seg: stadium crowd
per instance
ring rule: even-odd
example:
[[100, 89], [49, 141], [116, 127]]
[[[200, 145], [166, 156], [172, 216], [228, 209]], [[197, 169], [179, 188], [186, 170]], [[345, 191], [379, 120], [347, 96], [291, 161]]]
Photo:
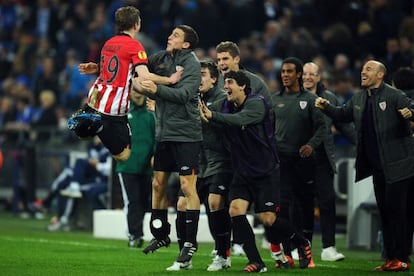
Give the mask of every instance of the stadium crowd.
[[219, 1], [204, 0], [200, 1], [191, 0], [163, 1], [159, 0], [75, 1], [49, 0], [26, 1], [22, 0], [3, 0], [0, 7], [0, 107], [0, 129], [7, 129], [8, 123], [17, 120], [18, 107], [17, 102], [21, 99], [28, 102], [31, 107], [36, 109], [40, 107], [39, 96], [42, 90], [51, 90], [55, 95], [56, 125], [80, 106], [93, 79], [89, 76], [80, 74], [76, 67], [83, 61], [98, 62], [101, 44], [114, 33], [113, 13], [118, 7], [128, 4], [136, 6], [142, 11], [142, 29], [138, 38], [150, 54], [162, 49], [166, 39], [173, 26], [184, 23], [194, 27], [200, 35], [200, 42], [196, 52], [200, 58], [207, 56], [215, 57], [214, 48], [220, 41], [228, 40], [237, 42], [241, 50], [242, 66], [262, 76], [273, 92], [279, 89], [278, 72], [281, 62], [285, 57], [294, 56], [306, 62], [312, 60], [320, 66], [327, 87], [346, 100], [353, 91], [358, 90], [360, 68], [365, 60], [373, 58], [383, 61], [390, 75], [399, 67], [413, 65], [414, 18], [412, 14], [413, 2], [404, 0], [338, 1], [313, 0]]

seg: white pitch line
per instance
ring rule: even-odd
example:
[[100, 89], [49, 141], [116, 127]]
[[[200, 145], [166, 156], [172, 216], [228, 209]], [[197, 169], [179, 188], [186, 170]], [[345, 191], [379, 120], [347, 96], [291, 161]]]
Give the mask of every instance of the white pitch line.
[[94, 244], [82, 242], [62, 241], [51, 240], [47, 239], [24, 238], [16, 238], [8, 236], [0, 236], [0, 240], [14, 241], [18, 242], [23, 241], [27, 242], [51, 244], [70, 245], [85, 247], [94, 247], [103, 248], [101, 247], [108, 248], [118, 248], [120, 247], [98, 244]]

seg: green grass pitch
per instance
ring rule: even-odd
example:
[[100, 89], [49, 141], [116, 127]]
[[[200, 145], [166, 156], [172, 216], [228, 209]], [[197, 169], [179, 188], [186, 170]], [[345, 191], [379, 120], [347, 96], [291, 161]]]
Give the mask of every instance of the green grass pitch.
[[[206, 267], [211, 261], [212, 244], [200, 244], [199, 249], [193, 259], [194, 269], [186, 271], [168, 272], [164, 269], [171, 265], [178, 253], [178, 248], [176, 244], [172, 244], [169, 248], [163, 248], [153, 254], [145, 255], [140, 250], [127, 248], [126, 241], [116, 240], [97, 239], [93, 237], [91, 232], [82, 231], [66, 232], [55, 232], [51, 233], [46, 231], [47, 220], [22, 219], [5, 212], [0, 212], [0, 275], [131, 275], [232, 275], [239, 275], [247, 261], [246, 257], [232, 257], [232, 267], [226, 271], [218, 272], [207, 272]], [[261, 250], [261, 254], [268, 268], [267, 274], [282, 275], [316, 275], [320, 276], [329, 275], [374, 275], [385, 274], [373, 271], [374, 267], [382, 263], [379, 252], [350, 250], [346, 248], [345, 237], [337, 237], [337, 249], [346, 255], [345, 261], [335, 262], [320, 262], [321, 247], [320, 236], [316, 235], [314, 239], [313, 252], [316, 267], [311, 269], [304, 269], [296, 268], [288, 270], [275, 269], [268, 250]], [[413, 271], [403, 274], [406, 275], [414, 275]], [[200, 229], [200, 231], [208, 231], [208, 229]]]

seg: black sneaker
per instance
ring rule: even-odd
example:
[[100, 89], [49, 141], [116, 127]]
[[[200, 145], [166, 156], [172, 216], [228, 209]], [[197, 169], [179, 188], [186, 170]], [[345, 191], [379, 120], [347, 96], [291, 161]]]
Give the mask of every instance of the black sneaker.
[[177, 262], [182, 263], [186, 263], [190, 261], [191, 261], [193, 254], [197, 251], [197, 247], [195, 247], [192, 243], [188, 242], [185, 242], [183, 247], [177, 259]]
[[264, 264], [254, 263], [249, 263], [243, 270], [243, 272], [248, 273], [263, 273], [267, 272], [267, 268]]
[[302, 245], [298, 247], [299, 262], [300, 268], [305, 269], [303, 268], [308, 268], [310, 263], [311, 263], [312, 259], [311, 246], [309, 241], [308, 240], [306, 245]]
[[171, 241], [169, 237], [167, 236], [166, 238], [159, 240], [155, 239], [155, 238], [151, 240], [149, 245], [143, 250], [143, 253], [147, 254], [151, 252], [152, 253], [162, 247], [167, 247], [170, 245]]

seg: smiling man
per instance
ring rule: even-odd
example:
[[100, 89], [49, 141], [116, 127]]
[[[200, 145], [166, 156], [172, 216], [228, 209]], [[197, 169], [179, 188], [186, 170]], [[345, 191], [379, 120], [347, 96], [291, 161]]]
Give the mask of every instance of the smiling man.
[[410, 267], [406, 237], [407, 217], [408, 187], [414, 183], [414, 140], [409, 120], [414, 121], [413, 111], [409, 98], [401, 91], [385, 83], [386, 67], [381, 63], [372, 59], [364, 64], [361, 73], [361, 86], [364, 90], [355, 94], [345, 106], [339, 107], [332, 106], [326, 98], [318, 97], [314, 104], [335, 120], [346, 122], [355, 122], [357, 138], [356, 176], [354, 181], [359, 181], [372, 175], [375, 195], [381, 219], [383, 233], [386, 262], [374, 269], [378, 271], [408, 271]]
[[[278, 147], [281, 166], [281, 211], [280, 215], [295, 222], [299, 229], [304, 232], [308, 232], [312, 229], [303, 229], [304, 226], [313, 224], [307, 220], [313, 220], [314, 186], [316, 164], [315, 153], [315, 149], [320, 146], [327, 132], [323, 116], [323, 114], [314, 107], [315, 95], [305, 90], [302, 83], [303, 67], [302, 61], [294, 57], [289, 57], [282, 62], [281, 73], [281, 77], [283, 89], [273, 94], [272, 99], [273, 110], [275, 114], [275, 134]], [[289, 243], [284, 243], [283, 246], [292, 266], [291, 252]], [[291, 218], [290, 213], [294, 203], [297, 216]], [[279, 250], [272, 245], [272, 252]], [[310, 234], [306, 238], [311, 239]], [[313, 263], [307, 265], [313, 266]]]
[[[224, 74], [233, 71], [240, 71], [244, 72], [250, 81], [250, 85], [251, 89], [255, 94], [259, 94], [263, 96], [267, 102], [270, 102], [270, 96], [269, 89], [266, 83], [260, 77], [253, 73], [243, 68], [240, 64], [241, 63], [240, 50], [237, 44], [231, 41], [224, 41], [219, 43], [216, 47], [217, 59], [217, 63], [220, 74], [218, 78], [218, 82], [217, 86], [221, 89], [225, 88], [224, 87]], [[232, 255], [245, 255], [245, 253], [238, 237], [234, 235], [233, 236]]]
[[211, 106], [213, 112], [203, 103], [201, 111], [206, 119], [224, 126], [223, 130], [230, 147], [234, 173], [230, 188], [229, 196], [230, 204], [229, 212], [232, 219], [233, 235], [239, 236], [249, 261], [248, 265], [244, 268], [244, 272], [266, 272], [267, 269], [256, 247], [254, 233], [246, 217], [249, 206], [254, 202], [254, 210], [265, 229], [266, 236], [271, 243], [278, 243], [282, 240], [288, 240], [298, 246], [301, 257], [301, 268], [306, 268], [311, 260], [309, 241], [295, 231], [290, 223], [276, 214], [279, 209], [279, 162], [275, 142], [274, 123], [273, 114], [269, 105], [262, 95], [252, 93], [249, 79], [243, 71], [230, 71], [224, 74], [224, 88], [227, 94], [227, 100]]
[[[334, 179], [334, 173], [336, 172], [334, 139], [331, 129], [333, 125], [342, 133], [354, 144], [356, 139], [354, 126], [350, 123], [346, 124], [333, 122], [331, 118], [325, 115], [324, 117], [328, 132], [324, 139], [322, 144], [317, 148], [315, 156], [317, 161], [315, 176], [315, 194], [320, 212], [320, 218], [322, 242], [323, 247], [321, 257], [321, 261], [337, 261], [342, 260], [346, 257], [341, 253], [337, 252], [335, 245], [335, 228], [336, 214], [335, 195], [333, 183]], [[322, 83], [318, 65], [312, 62], [304, 64], [302, 78], [304, 88], [315, 95], [326, 98], [334, 105], [339, 105], [338, 101], [335, 95], [324, 87]], [[314, 221], [314, 215], [310, 213], [311, 217], [303, 222], [311, 223], [308, 225], [303, 225], [304, 234], [311, 242], [313, 237]], [[311, 205], [306, 209], [314, 210], [313, 200], [310, 200]]]
[[269, 89], [265, 82], [261, 78], [249, 71], [244, 68], [240, 65], [241, 61], [240, 56], [240, 50], [237, 44], [233, 42], [229, 41], [223, 41], [216, 46], [217, 59], [217, 63], [220, 73], [221, 73], [218, 79], [218, 87], [223, 88], [224, 86], [224, 74], [231, 71], [238, 71], [240, 70], [246, 74], [250, 81], [250, 85], [253, 91], [257, 94], [264, 96], [267, 101], [270, 101], [270, 96]]

